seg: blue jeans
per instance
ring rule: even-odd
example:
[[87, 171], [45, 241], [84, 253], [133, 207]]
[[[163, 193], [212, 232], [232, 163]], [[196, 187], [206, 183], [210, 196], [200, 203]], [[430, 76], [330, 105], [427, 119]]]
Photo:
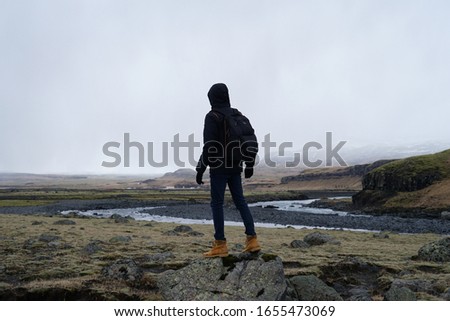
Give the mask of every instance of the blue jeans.
[[241, 178], [241, 173], [224, 174], [218, 173], [210, 173], [211, 195], [211, 206], [215, 231], [214, 238], [217, 240], [225, 240], [224, 229], [224, 210], [223, 210], [225, 190], [227, 183], [231, 194], [233, 201], [241, 216], [245, 227], [245, 234], [250, 235], [256, 235], [254, 227], [254, 222], [243, 193]]

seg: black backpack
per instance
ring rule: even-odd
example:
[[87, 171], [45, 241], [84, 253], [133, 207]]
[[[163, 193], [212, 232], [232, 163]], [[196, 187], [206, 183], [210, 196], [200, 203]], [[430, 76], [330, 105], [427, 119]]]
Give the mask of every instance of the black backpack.
[[258, 151], [258, 144], [255, 132], [248, 118], [245, 116], [238, 110], [234, 108], [227, 108], [225, 109], [215, 110], [224, 116], [225, 142], [226, 150], [228, 150], [231, 145], [232, 160], [235, 161], [254, 162]]

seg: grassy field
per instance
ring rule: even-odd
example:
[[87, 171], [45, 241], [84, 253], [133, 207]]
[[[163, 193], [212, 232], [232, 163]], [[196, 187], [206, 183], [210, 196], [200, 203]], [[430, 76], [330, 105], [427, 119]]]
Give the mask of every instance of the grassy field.
[[[196, 189], [157, 190], [149, 189], [124, 190], [122, 189], [89, 189], [85, 190], [79, 189], [64, 189], [59, 188], [55, 189], [6, 189], [0, 190], [0, 207], [13, 206], [32, 206], [53, 204], [60, 201], [71, 200], [105, 200], [109, 199], [120, 200], [149, 201], [149, 202], [170, 201], [210, 202], [210, 193], [208, 188]], [[246, 192], [246, 197], [249, 202], [253, 202], [263, 200], [290, 199], [301, 199], [305, 196], [300, 191], [258, 191], [250, 190]], [[229, 193], [226, 193], [227, 200], [231, 199]]]
[[[164, 270], [181, 268], [193, 260], [202, 258], [202, 252], [208, 250], [212, 236], [212, 225], [190, 225], [194, 230], [204, 234], [199, 236], [177, 235], [171, 234], [176, 224], [139, 221], [132, 221], [120, 224], [111, 219], [81, 218], [71, 218], [73, 225], [59, 225], [55, 223], [63, 218], [59, 216], [13, 215], [0, 215], [0, 293], [15, 295], [20, 298], [20, 293], [28, 298], [43, 299], [97, 299], [101, 300], [120, 299], [157, 300], [161, 299], [155, 284], [158, 273]], [[403, 274], [400, 278], [427, 280], [440, 287], [442, 292], [450, 286], [450, 265], [411, 260], [422, 245], [440, 239], [440, 235], [428, 234], [405, 235], [389, 234], [389, 238], [377, 238], [371, 233], [339, 231], [327, 231], [326, 233], [336, 238], [341, 245], [327, 244], [304, 249], [292, 248], [288, 245], [294, 240], [302, 238], [313, 231], [309, 230], [259, 228], [258, 233], [264, 252], [280, 256], [284, 262], [286, 276], [312, 274], [325, 278], [326, 267], [330, 267], [348, 258], [358, 258], [380, 268], [376, 276], [380, 286]], [[132, 285], [102, 277], [101, 269], [122, 258], [134, 259], [145, 272], [140, 283]], [[238, 253], [243, 242], [243, 227], [227, 227], [226, 232], [231, 253]], [[171, 252], [171, 256], [163, 262], [148, 261], [145, 256]], [[85, 251], [87, 245], [93, 242], [99, 244], [101, 249], [90, 254]], [[433, 300], [437, 298], [427, 293], [419, 293], [419, 300]], [[117, 241], [117, 236], [129, 237], [127, 242]], [[49, 243], [46, 237], [55, 238]], [[374, 300], [382, 299], [375, 295]]]
[[[66, 201], [110, 200], [117, 201], [139, 201], [152, 203], [174, 201], [208, 203], [210, 198], [208, 185], [198, 189], [144, 189], [135, 177], [125, 178], [121, 181], [75, 177], [70, 179], [50, 177], [43, 183], [43, 177], [33, 177], [35, 183], [28, 184], [31, 177], [27, 176], [16, 186], [11, 182], [3, 180], [3, 186], [0, 190], [0, 206], [5, 214], [0, 214], [0, 299], [62, 300], [162, 300], [155, 282], [159, 273], [169, 269], [178, 269], [197, 259], [202, 259], [202, 253], [208, 250], [213, 236], [213, 227], [209, 225], [190, 225], [198, 234], [194, 236], [184, 233], [177, 235], [173, 231], [177, 224], [137, 221], [132, 220], [127, 223], [117, 223], [112, 219], [85, 218], [75, 217], [69, 219], [75, 223], [68, 225], [56, 224], [63, 218], [59, 215], [14, 215], [7, 212], [12, 207], [50, 205]], [[360, 277], [368, 279], [377, 288], [373, 292], [373, 300], [383, 300], [382, 294], [395, 279], [424, 282], [430, 284], [431, 290], [417, 292], [419, 300], [437, 300], [442, 298], [441, 294], [450, 287], [450, 264], [426, 262], [412, 259], [423, 245], [443, 237], [435, 234], [417, 234], [411, 235], [390, 233], [387, 238], [374, 237], [374, 233], [364, 233], [334, 230], [325, 232], [338, 240], [341, 245], [329, 244], [307, 248], [291, 248], [290, 243], [294, 240], [301, 240], [313, 230], [298, 230], [290, 228], [259, 228], [257, 232], [265, 253], [277, 255], [282, 259], [286, 276], [314, 274], [331, 285], [339, 278], [339, 282], [359, 282]], [[292, 190], [270, 187], [276, 180], [270, 181], [270, 174], [262, 187], [244, 186], [248, 202], [283, 199], [303, 199], [302, 188]], [[145, 273], [138, 283], [131, 283], [106, 277], [101, 271], [120, 259], [132, 259]], [[226, 227], [226, 233], [232, 255], [240, 252], [244, 241], [243, 227]], [[343, 263], [357, 259], [376, 268], [356, 272]], [[446, 184], [441, 190], [444, 196], [448, 189]], [[230, 203], [230, 197], [228, 192], [225, 199]], [[163, 259], [153, 259], [162, 255]]]

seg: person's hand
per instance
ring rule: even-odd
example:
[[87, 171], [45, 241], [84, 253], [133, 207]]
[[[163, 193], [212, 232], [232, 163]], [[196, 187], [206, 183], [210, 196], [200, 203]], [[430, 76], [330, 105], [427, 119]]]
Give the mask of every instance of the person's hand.
[[253, 175], [254, 171], [253, 167], [249, 167], [247, 166], [244, 171], [244, 175], [246, 179], [251, 178]]
[[197, 171], [196, 180], [197, 184], [201, 185], [205, 183], [202, 181], [203, 173], [199, 171], [198, 173]]

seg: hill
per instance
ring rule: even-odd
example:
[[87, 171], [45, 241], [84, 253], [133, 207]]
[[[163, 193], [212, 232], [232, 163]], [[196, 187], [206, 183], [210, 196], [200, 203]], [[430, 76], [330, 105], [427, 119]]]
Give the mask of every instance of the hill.
[[364, 189], [353, 197], [353, 203], [358, 206], [363, 207], [376, 207], [387, 210], [400, 209], [409, 209], [413, 208], [433, 211], [437, 211], [450, 208], [450, 149], [435, 154], [412, 157], [388, 163], [373, 170], [364, 175], [362, 182], [362, 188]]
[[281, 178], [281, 183], [280, 187], [287, 189], [308, 190], [341, 190], [360, 191], [362, 187], [361, 182], [363, 176], [372, 170], [378, 167], [393, 161], [394, 160], [380, 160], [373, 163], [342, 167], [319, 168], [315, 169], [308, 169], [296, 175], [285, 176]]
[[192, 169], [186, 169], [182, 168], [175, 171], [166, 173], [162, 176], [155, 179], [150, 179], [140, 182], [147, 188], [159, 189], [176, 188], [196, 188], [199, 186], [195, 182], [196, 171]]

